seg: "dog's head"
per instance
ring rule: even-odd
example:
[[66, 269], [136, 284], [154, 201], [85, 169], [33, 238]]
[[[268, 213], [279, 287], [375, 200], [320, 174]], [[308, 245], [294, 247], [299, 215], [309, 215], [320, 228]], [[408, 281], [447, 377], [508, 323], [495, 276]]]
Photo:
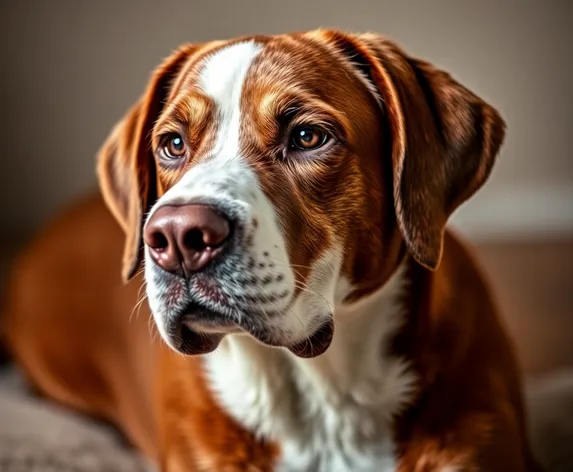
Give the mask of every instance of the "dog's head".
[[495, 110], [444, 72], [407, 54], [383, 37], [320, 30], [301, 34], [243, 38], [237, 40], [185, 46], [177, 51], [154, 73], [144, 95], [114, 129], [100, 153], [98, 172], [105, 201], [126, 232], [124, 278], [130, 279], [144, 259], [148, 299], [161, 335], [170, 346], [186, 354], [211, 352], [227, 333], [248, 333], [265, 344], [284, 347], [305, 358], [326, 351], [333, 333], [333, 305], [364, 297], [383, 285], [407, 252], [420, 264], [433, 271], [440, 263], [445, 223], [453, 211], [479, 189], [488, 177], [504, 135], [504, 122]]

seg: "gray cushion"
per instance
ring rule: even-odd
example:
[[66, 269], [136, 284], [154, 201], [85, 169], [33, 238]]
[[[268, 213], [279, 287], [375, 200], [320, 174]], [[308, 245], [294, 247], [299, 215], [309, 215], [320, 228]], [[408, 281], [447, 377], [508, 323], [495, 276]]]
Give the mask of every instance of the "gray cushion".
[[20, 376], [12, 369], [4, 369], [0, 374], [0, 471], [5, 472], [133, 472], [147, 472], [153, 470], [144, 460], [120, 441], [117, 435], [112, 429], [89, 419], [76, 415], [65, 409], [29, 394], [25, 384]]

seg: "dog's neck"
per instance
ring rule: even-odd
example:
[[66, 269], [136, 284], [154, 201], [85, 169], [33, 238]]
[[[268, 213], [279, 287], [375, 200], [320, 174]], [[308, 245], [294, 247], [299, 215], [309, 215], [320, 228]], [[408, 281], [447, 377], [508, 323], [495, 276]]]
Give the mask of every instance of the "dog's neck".
[[[307, 359], [298, 358], [286, 350], [267, 347], [245, 335], [229, 335], [213, 354], [207, 355], [205, 365], [214, 391], [226, 411], [246, 428], [264, 437], [280, 442], [285, 450], [291, 449], [288, 457], [298, 457], [302, 462], [292, 466], [292, 470], [305, 470], [318, 460], [316, 456], [325, 446], [327, 429], [332, 436], [344, 432], [354, 438], [357, 450], [370, 441], [379, 445], [383, 444], [382, 439], [388, 436], [389, 420], [411, 399], [415, 378], [404, 359], [392, 357], [389, 352], [391, 341], [405, 319], [405, 311], [402, 303], [406, 268], [401, 265], [384, 286], [371, 295], [351, 305], [338, 304], [335, 308], [335, 334], [331, 345], [325, 353], [315, 358]], [[351, 288], [343, 281], [338, 284], [339, 293]], [[376, 451], [376, 464], [387, 451]]]

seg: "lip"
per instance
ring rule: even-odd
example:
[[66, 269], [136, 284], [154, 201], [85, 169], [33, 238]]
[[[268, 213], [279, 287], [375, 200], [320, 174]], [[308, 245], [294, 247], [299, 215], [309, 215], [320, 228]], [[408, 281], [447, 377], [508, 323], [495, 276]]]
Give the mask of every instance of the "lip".
[[234, 332], [240, 332], [241, 330], [237, 324], [214, 312], [208, 317], [203, 315], [199, 316], [188, 315], [184, 315], [183, 324], [189, 329], [193, 331], [210, 334], [230, 334]]
[[242, 330], [233, 323], [218, 324], [212, 323], [190, 322], [184, 322], [185, 326], [189, 329], [195, 331], [208, 334], [229, 334], [238, 333]]
[[197, 355], [206, 354], [215, 350], [225, 335], [239, 330], [238, 326], [228, 319], [230, 318], [221, 313], [209, 309], [198, 304], [192, 303], [187, 306], [181, 313], [173, 317], [173, 321], [167, 326], [167, 331], [172, 344], [175, 349], [184, 354], [191, 355]]
[[173, 325], [169, 331], [173, 342], [177, 350], [184, 354], [191, 355], [198, 355], [210, 353], [216, 349], [221, 341], [227, 334], [248, 333], [260, 342], [271, 347], [280, 347], [288, 349], [291, 353], [301, 358], [314, 358], [325, 352], [330, 345], [334, 334], [334, 324], [331, 317], [311, 334], [302, 341], [291, 345], [275, 340], [271, 333], [259, 325], [249, 325], [233, 321], [230, 316], [195, 303], [191, 303], [183, 310], [178, 322]]
[[331, 316], [328, 321], [323, 324], [304, 340], [293, 345], [287, 346], [287, 349], [296, 356], [302, 358], [311, 358], [316, 357], [324, 353], [330, 345], [332, 341], [334, 333], [334, 324]]
[[175, 344], [176, 349], [183, 354], [190, 355], [200, 355], [209, 353], [213, 351], [217, 348], [224, 336], [222, 333], [210, 333], [198, 332], [189, 328], [186, 324], [182, 324], [178, 334], [172, 336], [172, 340]]
[[196, 304], [192, 304], [186, 308], [182, 317], [182, 323], [191, 329], [195, 329], [200, 331], [211, 332], [215, 330], [222, 330], [226, 331], [233, 328], [237, 329], [236, 323], [231, 320], [226, 316], [218, 311], [209, 309]]

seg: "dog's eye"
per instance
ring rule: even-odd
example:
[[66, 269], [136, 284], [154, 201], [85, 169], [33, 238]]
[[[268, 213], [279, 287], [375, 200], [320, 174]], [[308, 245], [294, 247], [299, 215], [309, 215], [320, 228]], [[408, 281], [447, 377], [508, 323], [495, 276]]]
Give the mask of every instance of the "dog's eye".
[[162, 151], [165, 157], [169, 159], [178, 159], [186, 154], [186, 145], [184, 139], [178, 134], [171, 134], [165, 139], [163, 146]]
[[328, 140], [329, 134], [321, 128], [316, 126], [302, 125], [294, 128], [291, 134], [290, 145], [293, 148], [301, 150], [311, 150], [316, 149], [324, 145]]

